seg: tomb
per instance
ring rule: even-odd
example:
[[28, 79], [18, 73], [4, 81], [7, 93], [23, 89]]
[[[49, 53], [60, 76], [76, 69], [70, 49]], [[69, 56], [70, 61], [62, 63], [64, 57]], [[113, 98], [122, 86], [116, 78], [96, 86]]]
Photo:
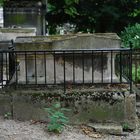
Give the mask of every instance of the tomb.
[[[103, 83], [118, 82], [119, 80], [116, 75], [115, 68], [115, 57], [118, 52], [117, 51], [120, 47], [121, 40], [116, 34], [106, 33], [104, 34], [81, 34], [69, 35], [51, 36], [45, 37], [47, 36], [23, 37], [17, 37], [15, 42], [16, 50], [19, 51], [51, 51], [49, 52], [42, 52], [31, 52], [27, 54], [17, 54], [17, 58], [19, 63], [18, 77], [15, 77], [18, 79], [18, 83], [38, 84], [45, 84], [64, 83], [64, 81], [71, 83]], [[107, 49], [116, 49], [116, 51], [107, 51]], [[65, 78], [64, 75], [64, 62], [65, 64]], [[73, 53], [73, 50], [77, 50], [78, 51]], [[95, 49], [95, 52], [90, 50]], [[64, 54], [65, 56], [65, 63], [64, 60]], [[56, 51], [54, 55], [54, 51]]]

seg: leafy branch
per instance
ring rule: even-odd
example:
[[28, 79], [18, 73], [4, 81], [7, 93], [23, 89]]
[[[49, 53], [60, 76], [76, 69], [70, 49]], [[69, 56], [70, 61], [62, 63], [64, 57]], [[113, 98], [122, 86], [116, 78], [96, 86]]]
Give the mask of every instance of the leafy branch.
[[49, 108], [45, 108], [45, 109], [48, 113], [49, 123], [47, 127], [48, 129], [48, 131], [56, 133], [61, 133], [63, 131], [64, 127], [69, 121], [68, 117], [65, 116], [63, 112], [64, 111], [69, 111], [69, 109], [63, 108], [61, 108], [61, 106], [59, 102], [58, 102], [54, 104]]

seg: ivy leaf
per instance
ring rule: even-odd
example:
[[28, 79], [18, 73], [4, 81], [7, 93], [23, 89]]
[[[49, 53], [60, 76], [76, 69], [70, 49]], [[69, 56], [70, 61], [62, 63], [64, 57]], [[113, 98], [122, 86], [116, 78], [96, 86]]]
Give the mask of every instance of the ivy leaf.
[[79, 2], [79, 0], [64, 0], [66, 5], [69, 5], [67, 6], [74, 4], [78, 4]]
[[134, 9], [134, 11], [128, 15], [131, 17], [136, 17], [140, 15], [140, 9]]
[[64, 12], [69, 15], [73, 17], [76, 17], [74, 16], [79, 14], [78, 13], [75, 7], [71, 7], [64, 9]]
[[55, 6], [50, 4], [49, 2], [47, 5], [48, 10], [47, 8], [48, 12], [51, 12], [55, 10], [57, 8]]

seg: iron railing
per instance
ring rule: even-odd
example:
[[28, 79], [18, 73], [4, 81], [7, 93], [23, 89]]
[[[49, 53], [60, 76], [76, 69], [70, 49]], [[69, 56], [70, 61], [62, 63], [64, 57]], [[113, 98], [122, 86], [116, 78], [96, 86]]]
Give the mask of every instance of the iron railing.
[[136, 84], [140, 84], [140, 49], [133, 49], [132, 58], [132, 79], [135, 85]]
[[132, 90], [132, 53], [131, 49], [119, 49], [91, 49], [85, 50], [81, 49], [75, 50], [58, 50], [36, 51], [0, 51], [0, 87], [3, 88], [7, 86], [15, 85], [16, 87], [21, 86], [39, 86], [44, 85], [42, 86], [57, 85], [62, 85], [65, 93], [68, 85], [83, 85], [106, 84], [130, 84], [130, 90]]

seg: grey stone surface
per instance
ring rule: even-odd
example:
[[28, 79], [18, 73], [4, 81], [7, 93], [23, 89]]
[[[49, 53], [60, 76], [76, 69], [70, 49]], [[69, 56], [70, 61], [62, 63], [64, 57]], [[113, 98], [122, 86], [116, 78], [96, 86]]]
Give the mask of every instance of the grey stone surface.
[[[48, 107], [52, 104], [57, 100], [61, 102], [62, 107], [68, 108], [71, 110], [68, 112], [66, 112], [66, 116], [69, 116], [70, 120], [71, 123], [76, 124], [85, 124], [90, 122], [95, 123], [95, 122], [100, 123], [111, 123], [124, 124], [128, 124], [130, 128], [135, 129], [136, 127], [136, 116], [135, 103], [134, 96], [128, 95], [125, 97], [120, 95], [121, 91], [117, 98], [114, 98], [113, 95], [118, 93], [116, 91], [112, 92], [95, 91], [85, 90], [80, 92], [80, 89], [78, 92], [74, 91], [72, 93], [72, 91], [67, 94], [66, 95], [61, 92], [57, 90], [54, 93], [52, 90], [49, 92], [41, 90], [40, 91], [32, 90], [23, 91], [25, 90], [19, 90], [17, 91], [11, 91], [12, 96], [13, 94], [13, 100], [11, 105], [11, 101], [1, 102], [2, 109], [1, 107], [0, 113], [1, 112], [5, 112], [5, 111], [2, 106], [10, 106], [10, 108], [12, 104], [13, 113], [13, 117], [16, 119], [23, 120], [47, 120], [47, 112], [45, 112], [43, 108]], [[127, 102], [131, 102], [131, 107]], [[126, 110], [126, 106], [130, 107], [129, 109], [127, 108]], [[4, 100], [4, 97], [0, 99]]]
[[123, 130], [121, 125], [108, 123], [104, 124], [98, 123], [88, 123], [90, 124], [86, 124], [96, 130], [96, 132], [99, 132], [107, 134], [120, 135], [124, 134], [123, 133]]
[[138, 117], [140, 117], [140, 101], [137, 101], [136, 104], [136, 112]]
[[18, 37], [16, 40], [16, 46], [17, 50], [46, 50], [51, 49], [49, 50], [60, 49], [89, 49], [114, 48], [120, 48], [121, 41], [117, 34], [113, 33], [105, 33], [99, 34], [93, 33], [95, 34], [78, 34], [68, 35], [50, 36], [45, 36], [27, 37]]
[[11, 101], [12, 99], [10, 95], [8, 94], [9, 95], [5, 94], [7, 95], [0, 94], [0, 115], [3, 116], [7, 113], [11, 113], [12, 112], [11, 108], [12, 110], [12, 107], [11, 104], [12, 106]]
[[35, 36], [36, 34], [36, 29], [34, 28], [0, 28], [0, 41], [11, 40], [13, 39], [14, 40], [17, 38], [15, 37], [24, 36]]
[[134, 94], [130, 94], [130, 95], [125, 97], [124, 111], [125, 113], [125, 121], [127, 124], [128, 122], [131, 128], [135, 128], [137, 126], [133, 125], [136, 124], [136, 95]]
[[[59, 54], [57, 55], [56, 53], [55, 57], [56, 61], [55, 62], [55, 66], [56, 70], [55, 72], [54, 69], [54, 57], [51, 55], [46, 55], [46, 62], [44, 62], [44, 58], [43, 54], [40, 53], [36, 55], [37, 60], [36, 61], [36, 67], [35, 64], [35, 58], [34, 54], [27, 55], [27, 63], [26, 61], [27, 67], [27, 83], [30, 84], [37, 82], [35, 80], [37, 79], [37, 81], [38, 84], [45, 83], [45, 69], [46, 71], [46, 75], [47, 83], [54, 83], [54, 73], [56, 72], [56, 79], [57, 83], [63, 83], [64, 81], [64, 62], [63, 57]], [[91, 54], [86, 54], [88, 55], [84, 55], [84, 79], [85, 83], [92, 83], [92, 72], [94, 72], [93, 78], [94, 76], [94, 82], [97, 83], [102, 81], [102, 70], [100, 65], [101, 63], [100, 55], [96, 54], [92, 57], [94, 57], [94, 68], [92, 71], [92, 62], [91, 58], [92, 58]], [[75, 74], [75, 81], [78, 82], [82, 82], [83, 80], [83, 72], [82, 55], [75, 55], [75, 66], [74, 70]], [[110, 53], [106, 54], [104, 54], [103, 73], [103, 82], [109, 82], [111, 81], [111, 77], [110, 58]], [[74, 77], [73, 76], [73, 64], [72, 55], [67, 55], [65, 59], [65, 71], [66, 81], [68, 82], [72, 82]], [[25, 83], [26, 81], [26, 76], [25, 57], [22, 55], [18, 55], [18, 59], [20, 63], [19, 62], [18, 81], [20, 83]], [[112, 81], [115, 82], [119, 80], [115, 74], [115, 69], [113, 69], [112, 76]], [[114, 62], [112, 65], [114, 66]], [[37, 68], [37, 70], [34, 69]]]
[[42, 106], [41, 103], [42, 102], [35, 103], [32, 101], [30, 97], [22, 95], [20, 96], [14, 95], [13, 100], [13, 114], [14, 112], [13, 118], [19, 120], [46, 120], [47, 113], [45, 113], [44, 108], [43, 104]]

